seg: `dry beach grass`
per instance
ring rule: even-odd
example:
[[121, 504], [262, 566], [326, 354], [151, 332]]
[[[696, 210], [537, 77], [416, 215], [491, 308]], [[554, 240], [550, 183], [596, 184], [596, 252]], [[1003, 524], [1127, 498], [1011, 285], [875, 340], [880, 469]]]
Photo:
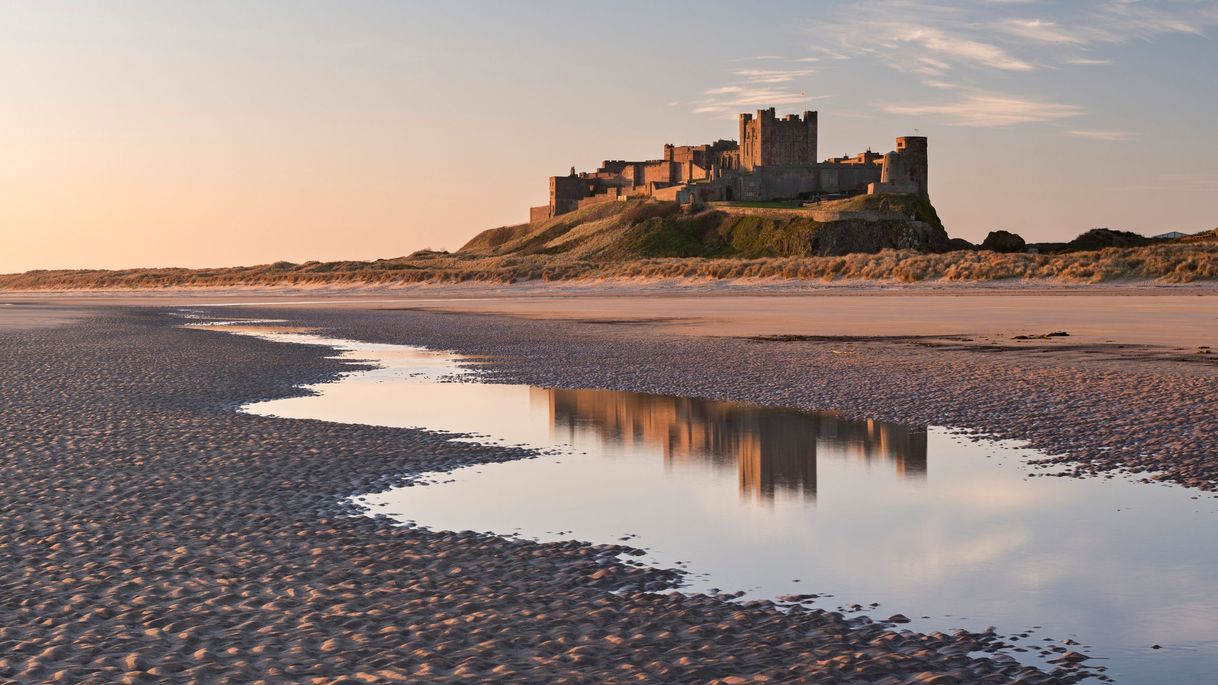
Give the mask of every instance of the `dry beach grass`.
[[689, 279], [702, 280], [788, 280], [814, 282], [865, 281], [890, 283], [1025, 281], [1066, 284], [1141, 281], [1175, 284], [1218, 280], [1218, 243], [1200, 242], [1049, 255], [979, 251], [958, 251], [940, 254], [888, 250], [875, 254], [854, 254], [838, 257], [698, 258], [656, 258], [602, 262], [557, 255], [479, 256], [429, 252], [402, 258], [364, 262], [292, 263], [212, 269], [164, 269], [38, 271], [0, 276], [0, 290], [60, 290], [342, 286], [352, 287], [387, 286], [426, 283], [511, 283], [530, 280], [573, 281]]

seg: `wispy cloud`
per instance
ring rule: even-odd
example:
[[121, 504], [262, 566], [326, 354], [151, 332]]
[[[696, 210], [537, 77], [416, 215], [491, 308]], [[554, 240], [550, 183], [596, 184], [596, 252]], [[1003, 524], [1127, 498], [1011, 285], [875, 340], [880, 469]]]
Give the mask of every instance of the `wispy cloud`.
[[[1171, 34], [1201, 35], [1218, 27], [1218, 3], [1213, 0], [1080, 0], [1048, 6], [1040, 2], [976, 2], [972, 0], [874, 0], [868, 3], [850, 5], [814, 29], [815, 42], [825, 53], [840, 57], [872, 57], [897, 70], [940, 75], [963, 69], [1027, 72], [1051, 65], [1096, 63], [1087, 53], [1103, 45], [1115, 45]], [[1052, 20], [1036, 14], [1041, 12], [1053, 12]]]
[[1183, 33], [1198, 35], [1218, 25], [1218, 5], [1210, 0], [1105, 0], [1098, 3], [1098, 7], [1093, 14], [1095, 39], [1099, 41], [1116, 42], [1151, 38], [1160, 34]]
[[977, 93], [944, 103], [920, 104], [881, 104], [881, 110], [893, 114], [913, 116], [942, 116], [949, 125], [976, 127], [1001, 127], [1019, 124], [1042, 122], [1051, 122], [1078, 116], [1083, 113], [1083, 108], [1074, 105], [1025, 99], [1006, 95], [987, 93]]
[[1087, 42], [1083, 36], [1069, 31], [1054, 22], [1037, 19], [1012, 18], [999, 23], [999, 27], [1014, 36], [1036, 42], [1072, 45], [1081, 45]]
[[724, 93], [716, 93], [711, 97], [696, 104], [693, 112], [728, 115], [734, 116], [744, 109], [755, 107], [780, 107], [794, 105], [808, 105], [815, 100], [824, 99], [828, 96], [809, 96], [805, 93], [788, 89], [759, 87], [755, 88], [743, 88]]
[[1135, 136], [1132, 132], [1115, 130], [1069, 130], [1068, 134], [1079, 137], [1092, 140], [1114, 142], [1132, 140]]
[[935, 79], [923, 79], [923, 85], [932, 88], [940, 89], [942, 90], [955, 89], [959, 87], [957, 84]]
[[784, 83], [815, 73], [815, 69], [736, 69], [733, 74], [754, 83]]
[[[886, 34], [896, 50], [904, 50], [907, 43], [915, 50], [921, 50], [922, 66], [933, 65], [935, 72], [945, 72], [955, 64], [966, 64], [1008, 71], [1031, 71], [1036, 67], [1031, 63], [1014, 57], [1001, 47], [984, 41], [971, 39], [962, 34], [928, 26], [914, 27], [889, 25], [878, 27]], [[894, 64], [900, 64], [899, 54]]]
[[783, 68], [779, 64], [773, 68], [738, 68], [731, 72], [734, 82], [704, 90], [705, 98], [693, 104], [695, 113], [735, 116], [739, 111], [753, 107], [805, 105], [813, 100], [822, 99], [827, 96], [811, 97], [804, 91], [792, 85], [786, 85], [816, 73], [816, 69], [803, 66], [795, 68]]

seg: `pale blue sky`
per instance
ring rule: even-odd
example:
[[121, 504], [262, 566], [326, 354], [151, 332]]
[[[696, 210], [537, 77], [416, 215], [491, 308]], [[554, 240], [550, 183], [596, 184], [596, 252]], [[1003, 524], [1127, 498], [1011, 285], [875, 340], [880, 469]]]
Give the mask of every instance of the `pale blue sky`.
[[528, 206], [545, 202], [547, 176], [612, 158], [655, 158], [664, 142], [695, 143], [736, 136], [735, 114], [772, 105], [783, 111], [820, 110], [820, 156], [891, 149], [894, 137], [916, 131], [930, 138], [932, 197], [952, 234], [978, 241], [991, 228], [1013, 229], [1031, 240], [1061, 240], [1097, 225], [1144, 232], [1195, 231], [1218, 226], [1218, 43], [1218, 2], [993, 0], [989, 2], [617, 2], [601, 6], [566, 2], [177, 2], [168, 0], [68, 2], [32, 0], [0, 4], [0, 141], [6, 153], [0, 158], [0, 271], [58, 267], [203, 266], [289, 260], [393, 257], [424, 247], [455, 248], [480, 229], [525, 220]]

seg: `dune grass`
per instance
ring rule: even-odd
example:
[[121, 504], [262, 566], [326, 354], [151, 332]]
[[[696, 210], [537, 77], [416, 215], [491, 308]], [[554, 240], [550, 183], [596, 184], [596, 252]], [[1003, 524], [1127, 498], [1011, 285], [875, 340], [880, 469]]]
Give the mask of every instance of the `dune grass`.
[[0, 276], [0, 290], [45, 290], [347, 286], [371, 286], [424, 283], [551, 281], [615, 279], [783, 279], [826, 282], [853, 280], [905, 283], [926, 282], [970, 282], [1022, 280], [1067, 283], [1099, 283], [1119, 281], [1148, 281], [1162, 283], [1183, 283], [1218, 280], [1218, 243], [1183, 243], [1052, 255], [995, 253], [986, 251], [958, 251], [938, 255], [898, 250], [833, 257], [704, 258], [686, 257], [601, 261], [543, 254], [483, 256], [429, 252], [396, 259], [367, 261], [288, 263], [213, 269], [162, 268], [158, 269], [35, 271]]

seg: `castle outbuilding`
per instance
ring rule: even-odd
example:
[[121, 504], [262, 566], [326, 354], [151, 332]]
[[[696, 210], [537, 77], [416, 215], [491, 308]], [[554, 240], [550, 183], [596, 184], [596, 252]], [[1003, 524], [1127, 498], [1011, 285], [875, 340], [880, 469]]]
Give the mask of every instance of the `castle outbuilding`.
[[896, 150], [882, 155], [871, 151], [817, 162], [818, 126], [817, 111], [778, 118], [774, 107], [739, 116], [739, 141], [721, 140], [709, 144], [680, 146], [665, 144], [662, 159], [643, 161], [605, 160], [596, 171], [550, 177], [550, 203], [529, 209], [531, 222], [564, 214], [591, 204], [642, 197], [689, 203], [720, 201], [774, 201], [828, 195], [903, 193], [927, 195], [927, 138], [908, 136], [896, 139]]

